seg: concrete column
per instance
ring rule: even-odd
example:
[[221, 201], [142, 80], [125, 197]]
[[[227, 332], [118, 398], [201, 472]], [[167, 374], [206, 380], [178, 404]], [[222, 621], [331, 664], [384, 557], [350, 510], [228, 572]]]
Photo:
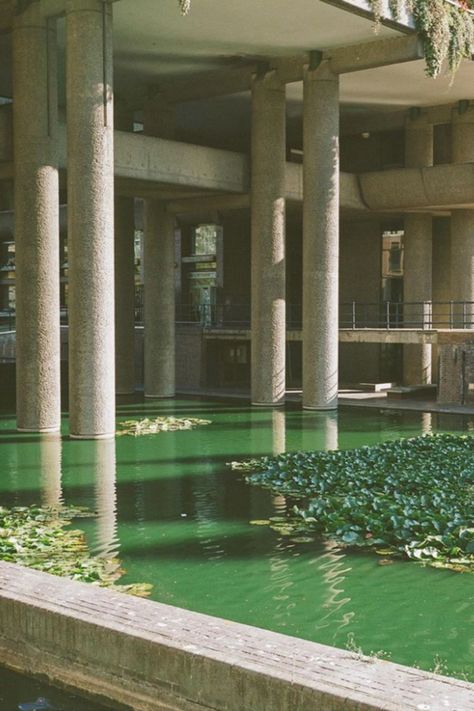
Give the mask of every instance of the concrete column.
[[[404, 319], [406, 323], [412, 322], [415, 328], [429, 327], [428, 314], [423, 306], [423, 302], [431, 302], [432, 298], [432, 217], [428, 214], [413, 214], [405, 216], [404, 260]], [[404, 356], [404, 382], [408, 385], [417, 385], [431, 383], [431, 345], [406, 345], [403, 350]], [[416, 305], [408, 306], [409, 302]]]
[[115, 436], [115, 348], [114, 325], [114, 192], [112, 66], [112, 5], [98, 0], [67, 0], [66, 6], [68, 182], [69, 329], [69, 376], [70, 434], [77, 438], [106, 438]]
[[59, 198], [56, 138], [57, 119], [56, 34], [55, 25], [46, 22], [40, 11], [40, 3], [36, 1], [16, 17], [13, 31], [14, 139], [14, 165], [16, 270], [17, 424], [21, 431], [50, 432], [60, 429], [60, 337], [59, 314]]
[[285, 171], [286, 149], [286, 103], [285, 86], [280, 83], [277, 73], [273, 71], [255, 77], [252, 84], [251, 190], [251, 404], [272, 406], [284, 404], [285, 395], [286, 306], [285, 297]]
[[434, 147], [433, 138], [433, 125], [429, 123], [425, 115], [418, 115], [408, 119], [405, 125], [405, 167], [410, 168], [415, 168], [433, 166], [433, 151]]
[[116, 388], [117, 394], [132, 394], [135, 389], [135, 275], [134, 232], [135, 228], [134, 217], [134, 198], [118, 196], [115, 199], [115, 333], [116, 355]]
[[[115, 339], [116, 361], [116, 394], [132, 394], [135, 389], [135, 248], [134, 244], [135, 232], [135, 204], [134, 197], [116, 196], [115, 201]], [[127, 105], [116, 98], [114, 109], [114, 125], [117, 130], [128, 131], [133, 131], [133, 112]]]
[[[431, 302], [432, 298], [432, 220], [430, 215], [406, 215], [405, 220], [404, 251], [404, 303], [420, 302], [419, 306], [404, 306], [404, 320], [422, 326], [426, 314], [421, 302]], [[433, 166], [433, 126], [428, 121], [425, 115], [414, 110], [412, 116], [407, 120], [405, 128], [405, 166], [409, 168]], [[405, 385], [431, 384], [432, 370], [432, 345], [406, 345], [403, 349], [403, 376]]]
[[323, 410], [336, 408], [338, 391], [339, 265], [339, 78], [331, 72], [328, 62], [323, 62], [317, 69], [307, 68], [304, 79], [303, 137], [303, 178], [304, 184], [303, 207], [303, 408], [308, 409]]
[[[145, 397], [153, 398], [174, 397], [175, 393], [175, 217], [167, 213], [165, 204], [157, 200], [149, 198], [144, 202], [144, 241], [143, 252], [144, 274], [144, 387]], [[172, 139], [175, 135], [175, 107], [165, 102], [161, 96], [157, 95], [147, 100], [144, 113], [144, 127], [147, 134], [163, 138]]]
[[145, 397], [156, 398], [173, 397], [175, 393], [175, 217], [166, 211], [166, 205], [155, 200], [147, 200], [145, 212], [144, 279], [144, 377]]
[[[451, 219], [447, 217], [435, 219], [433, 223], [433, 283], [432, 287], [433, 301], [433, 328], [449, 328], [450, 316], [450, 307], [449, 302], [451, 298], [450, 278], [451, 248]], [[438, 345], [432, 345], [432, 377], [439, 385], [439, 349]]]
[[[474, 302], [474, 210], [453, 210], [451, 217], [451, 297], [453, 301]], [[452, 128], [452, 163], [461, 163], [474, 162], [474, 109], [460, 103], [453, 113]], [[463, 314], [463, 308], [459, 306], [455, 308], [455, 326], [460, 327], [465, 326], [472, 327], [474, 320], [474, 306], [470, 303]]]

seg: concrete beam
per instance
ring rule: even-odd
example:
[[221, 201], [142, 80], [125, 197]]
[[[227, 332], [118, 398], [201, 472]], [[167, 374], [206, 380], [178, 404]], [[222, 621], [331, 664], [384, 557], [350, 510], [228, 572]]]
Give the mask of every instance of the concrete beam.
[[464, 709], [474, 708], [474, 684], [311, 642], [99, 588], [6, 563], [0, 563], [0, 663], [10, 668], [47, 677], [50, 681], [100, 697], [110, 704], [129, 705], [138, 711], [157, 711], [167, 709], [230, 711], [250, 710], [269, 711], [328, 709], [335, 711], [367, 711], [396, 709], [401, 699], [404, 711], [427, 708], [431, 711], [443, 711], [447, 708]]
[[115, 131], [115, 177], [120, 178], [132, 178], [136, 180], [148, 182], [152, 181], [171, 185], [236, 193], [247, 192], [249, 187], [249, 161], [247, 156], [234, 152], [188, 144], [137, 134]]
[[424, 51], [418, 35], [414, 34], [409, 36], [375, 40], [370, 42], [338, 48], [324, 53], [324, 57], [329, 60], [332, 72], [336, 74], [352, 73], [358, 71], [418, 60], [424, 58]]
[[467, 207], [474, 207], [474, 163], [438, 165], [424, 168], [412, 168], [362, 173], [359, 177], [359, 182], [362, 200], [369, 209], [375, 211], [394, 211], [444, 209], [461, 209]]
[[[389, 0], [381, 0], [381, 20], [382, 24], [392, 28], [407, 32], [414, 27], [413, 17], [403, 9], [400, 14], [399, 18], [395, 19], [391, 10]], [[367, 0], [323, 0], [321, 1], [361, 16], [373, 21], [374, 14], [372, 4]]]
[[[321, 57], [330, 60], [331, 71], [337, 74], [346, 73], [422, 59], [424, 55], [418, 36], [413, 34], [408, 36], [384, 39], [338, 48], [321, 53]], [[254, 62], [225, 70], [214, 70], [184, 78], [160, 82], [159, 91], [170, 102], [176, 103], [244, 92], [250, 90], [252, 78], [259, 70], [259, 62]], [[265, 59], [268, 70], [277, 70], [281, 83], [290, 83], [302, 81], [305, 66], [309, 64], [309, 52], [297, 56]]]

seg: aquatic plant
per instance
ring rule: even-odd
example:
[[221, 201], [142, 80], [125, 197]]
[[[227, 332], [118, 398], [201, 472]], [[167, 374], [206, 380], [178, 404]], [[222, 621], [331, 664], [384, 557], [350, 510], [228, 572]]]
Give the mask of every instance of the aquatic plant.
[[140, 596], [148, 596], [152, 586], [147, 584], [118, 585], [117, 581], [125, 574], [118, 558], [92, 555], [88, 548], [84, 532], [67, 528], [75, 518], [94, 516], [92, 512], [84, 508], [72, 506], [63, 506], [55, 508], [35, 506], [28, 507], [0, 508], [0, 560], [15, 563], [45, 572], [83, 582], [87, 582]]
[[271, 526], [283, 535], [302, 536], [317, 532], [348, 546], [374, 550], [384, 556], [396, 555], [434, 566], [460, 571], [474, 571], [474, 438], [466, 435], [438, 434], [398, 440], [351, 450], [298, 452], [234, 463], [233, 468], [243, 471], [250, 484], [268, 488], [295, 501], [291, 516], [283, 521], [270, 521]]
[[166, 431], [190, 430], [196, 427], [211, 424], [212, 421], [196, 418], [155, 417], [157, 418], [146, 418], [139, 420], [129, 420], [118, 423], [119, 429], [116, 434], [119, 436], [125, 435], [138, 436], [153, 434]]

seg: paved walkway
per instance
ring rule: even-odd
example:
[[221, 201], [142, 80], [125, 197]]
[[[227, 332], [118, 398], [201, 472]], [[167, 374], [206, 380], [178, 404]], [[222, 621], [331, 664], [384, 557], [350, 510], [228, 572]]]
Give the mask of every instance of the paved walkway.
[[[349, 406], [377, 408], [412, 411], [432, 412], [450, 414], [474, 415], [474, 407], [457, 405], [441, 405], [433, 400], [389, 400], [386, 393], [368, 391], [356, 389], [340, 389], [339, 394], [339, 405]], [[227, 388], [205, 388], [198, 390], [181, 390], [178, 394], [188, 396], [245, 400], [250, 400], [250, 393], [249, 389]], [[301, 389], [289, 389], [286, 394], [287, 402], [301, 402], [302, 393]]]

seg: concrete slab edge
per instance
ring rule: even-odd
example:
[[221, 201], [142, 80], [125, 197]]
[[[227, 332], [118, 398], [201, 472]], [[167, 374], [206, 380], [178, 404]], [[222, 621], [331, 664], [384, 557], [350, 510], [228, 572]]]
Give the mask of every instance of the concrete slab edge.
[[121, 594], [2, 562], [0, 566], [0, 664], [31, 674], [44, 674], [52, 681], [107, 700], [142, 711], [196, 711], [206, 709], [217, 711], [383, 711], [407, 711], [418, 709], [429, 711], [466, 711], [474, 706], [474, 684], [445, 677], [244, 625]]

